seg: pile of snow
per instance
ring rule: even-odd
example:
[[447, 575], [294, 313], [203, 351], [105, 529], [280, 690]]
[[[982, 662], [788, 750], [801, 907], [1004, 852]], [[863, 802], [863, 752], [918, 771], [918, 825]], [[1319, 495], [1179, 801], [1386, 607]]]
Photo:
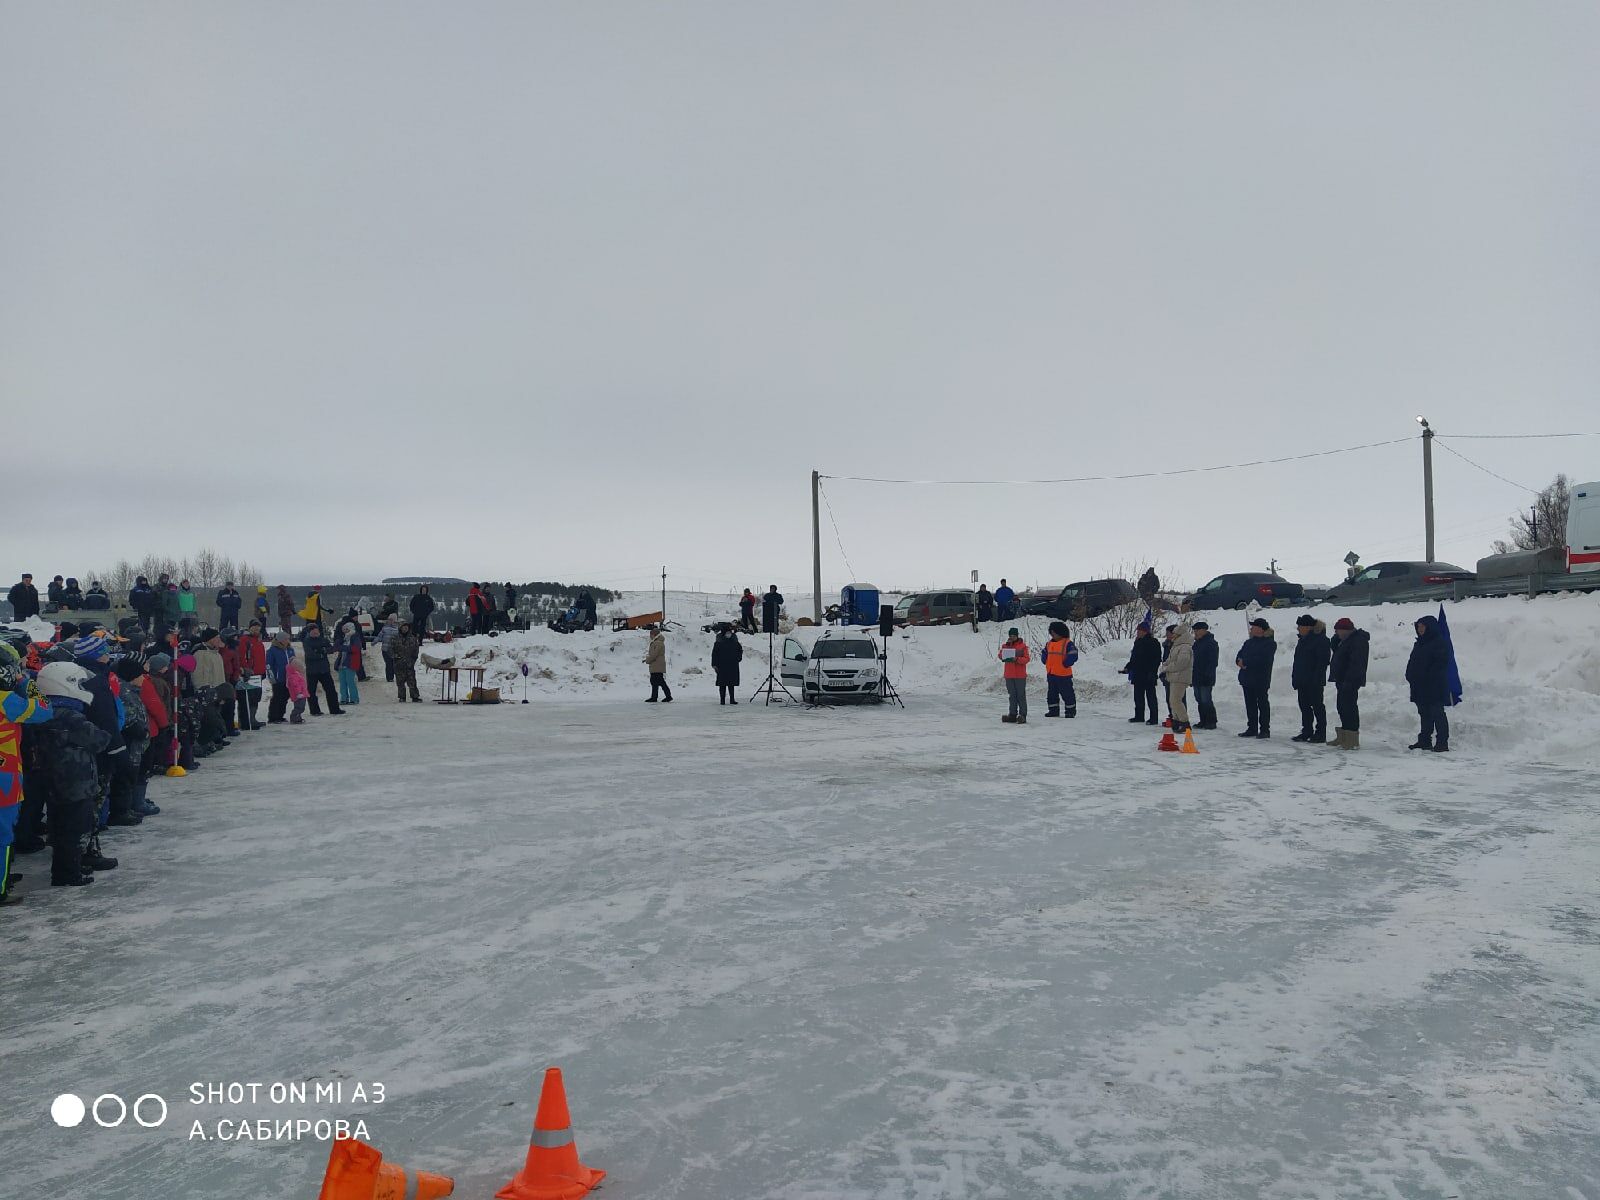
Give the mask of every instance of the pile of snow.
[[[1600, 595], [1570, 595], [1472, 599], [1446, 606], [1465, 691], [1464, 704], [1450, 713], [1458, 743], [1527, 760], [1600, 762], [1593, 730], [1600, 724]], [[564, 635], [543, 628], [492, 637], [471, 637], [428, 650], [487, 668], [487, 682], [520, 699], [526, 662], [528, 699], [619, 698], [647, 686], [643, 660], [647, 632], [610, 633], [609, 613], [659, 611], [660, 593], [630, 594], [602, 611], [602, 629]], [[976, 633], [966, 626], [907, 629], [889, 641], [889, 674], [903, 694], [974, 692], [1004, 694], [997, 654], [1006, 626], [992, 623]], [[1328, 624], [1347, 614], [1372, 636], [1368, 686], [1362, 694], [1363, 721], [1369, 730], [1412, 731], [1416, 720], [1403, 676], [1418, 616], [1437, 611], [1437, 605], [1390, 605], [1349, 609], [1323, 605], [1311, 610]], [[700, 627], [733, 616], [732, 598], [669, 593], [668, 679], [684, 699], [707, 695], [715, 688], [709, 657], [713, 638]], [[1075, 677], [1081, 704], [1114, 709], [1129, 702], [1128, 686], [1118, 670], [1128, 661], [1126, 640], [1099, 647], [1084, 647]], [[1217, 701], [1226, 725], [1242, 719], [1231, 661], [1255, 612], [1203, 613], [1222, 646]], [[1298, 720], [1289, 680], [1297, 610], [1268, 612], [1280, 644], [1272, 692], [1276, 730], [1287, 737]], [[743, 688], [752, 689], [767, 672], [767, 636], [744, 635]], [[1047, 638], [1045, 618], [1018, 621], [1036, 652]], [[789, 634], [808, 646], [819, 630], [800, 626]], [[1044, 677], [1035, 667], [1030, 688], [1043, 700]], [[802, 614], [809, 605], [791, 596], [788, 613]]]

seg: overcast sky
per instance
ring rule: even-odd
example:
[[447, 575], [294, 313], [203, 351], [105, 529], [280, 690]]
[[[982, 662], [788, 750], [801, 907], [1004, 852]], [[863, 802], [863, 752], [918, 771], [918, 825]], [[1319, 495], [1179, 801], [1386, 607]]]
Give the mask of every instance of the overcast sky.
[[[209, 543], [291, 581], [419, 573], [648, 584], [663, 563], [681, 586], [796, 585], [810, 578], [810, 473], [918, 478], [1033, 478], [1175, 470], [1414, 436], [1420, 412], [1443, 434], [1599, 430], [1600, 326], [1600, 7], [1592, 3], [670, 3], [24, 3], [0, 2], [0, 388], [11, 455], [2, 572], [48, 574]], [[1189, 584], [1278, 559], [1293, 579], [1332, 582], [1352, 547], [1368, 559], [1422, 556], [1420, 447], [1413, 443], [1295, 464], [1167, 479], [1001, 489], [824, 483], [823, 578], [915, 587], [983, 578], [1061, 582], [1152, 559]], [[1435, 455], [1440, 556], [1470, 565], [1526, 495], [1442, 452]], [[1517, 483], [1600, 478], [1600, 440], [1461, 442], [1455, 448]]]

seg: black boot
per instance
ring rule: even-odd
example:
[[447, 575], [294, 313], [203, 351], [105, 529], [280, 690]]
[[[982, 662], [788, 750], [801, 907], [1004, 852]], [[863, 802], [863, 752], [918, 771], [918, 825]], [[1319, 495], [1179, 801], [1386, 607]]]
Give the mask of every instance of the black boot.
[[89, 872], [116, 869], [119, 860], [105, 856], [99, 851], [98, 846], [93, 846], [84, 852], [81, 862], [83, 872]]

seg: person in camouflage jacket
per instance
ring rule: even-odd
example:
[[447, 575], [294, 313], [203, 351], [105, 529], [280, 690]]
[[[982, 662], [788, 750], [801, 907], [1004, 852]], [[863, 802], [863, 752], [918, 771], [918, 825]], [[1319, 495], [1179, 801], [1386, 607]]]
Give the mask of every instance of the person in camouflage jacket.
[[399, 634], [390, 641], [390, 651], [399, 700], [405, 703], [409, 690], [409, 699], [414, 702], [421, 702], [416, 677], [416, 666], [422, 644], [409, 623], [401, 623]]

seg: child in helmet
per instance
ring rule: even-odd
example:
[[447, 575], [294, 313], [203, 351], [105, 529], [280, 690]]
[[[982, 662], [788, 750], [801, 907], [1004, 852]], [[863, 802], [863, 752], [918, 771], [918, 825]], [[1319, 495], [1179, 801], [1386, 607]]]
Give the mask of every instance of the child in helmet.
[[[52, 884], [56, 886], [79, 886], [94, 882], [85, 868], [89, 861], [84, 843], [92, 832], [101, 791], [96, 758], [109, 747], [111, 738], [85, 715], [94, 698], [90, 690], [90, 671], [77, 663], [49, 662], [39, 671], [37, 689], [49, 700], [55, 715], [51, 721], [37, 727], [38, 768], [31, 778], [44, 785], [52, 850]], [[115, 868], [116, 860], [95, 856], [92, 862], [101, 869]]]

